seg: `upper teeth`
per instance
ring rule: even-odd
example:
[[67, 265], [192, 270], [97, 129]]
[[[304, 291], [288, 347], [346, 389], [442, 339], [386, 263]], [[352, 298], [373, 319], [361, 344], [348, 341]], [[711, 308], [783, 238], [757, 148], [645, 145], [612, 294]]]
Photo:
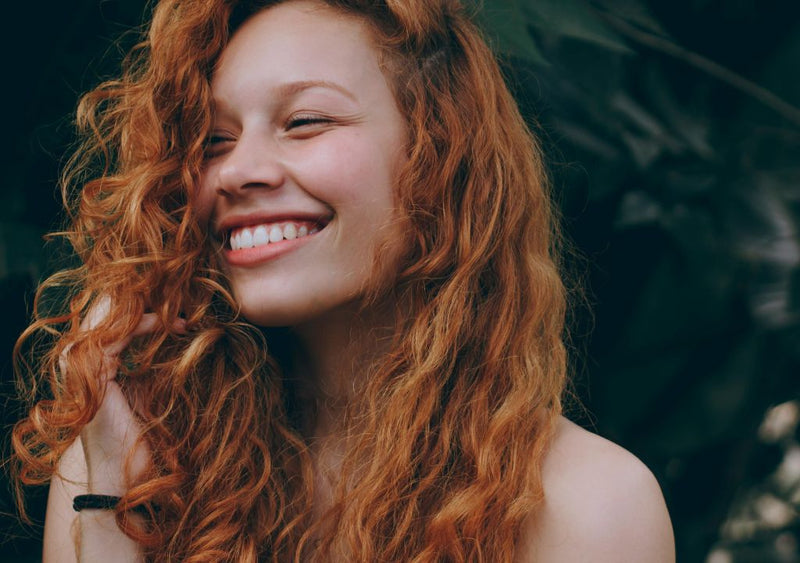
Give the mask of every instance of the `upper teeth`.
[[310, 223], [304, 223], [287, 222], [283, 223], [266, 224], [232, 229], [230, 236], [230, 245], [232, 250], [237, 250], [255, 247], [277, 242], [284, 240], [290, 240], [312, 234], [318, 231], [317, 225]]

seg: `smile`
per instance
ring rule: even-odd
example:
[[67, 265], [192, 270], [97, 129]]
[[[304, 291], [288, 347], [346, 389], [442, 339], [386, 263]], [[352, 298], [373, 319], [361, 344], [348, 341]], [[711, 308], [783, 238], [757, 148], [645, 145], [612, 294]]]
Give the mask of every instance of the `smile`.
[[235, 251], [263, 246], [278, 243], [285, 240], [292, 240], [314, 234], [320, 230], [319, 223], [312, 221], [285, 221], [287, 222], [268, 223], [232, 229], [229, 234], [228, 241], [231, 250]]

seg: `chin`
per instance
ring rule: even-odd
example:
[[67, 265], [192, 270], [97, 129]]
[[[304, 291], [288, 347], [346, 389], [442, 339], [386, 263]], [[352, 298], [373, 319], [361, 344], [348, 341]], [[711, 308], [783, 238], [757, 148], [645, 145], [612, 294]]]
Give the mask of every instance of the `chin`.
[[242, 316], [250, 323], [256, 326], [264, 328], [277, 328], [286, 327], [288, 328], [309, 322], [310, 319], [313, 319], [313, 315], [303, 313], [299, 311], [286, 310], [282, 309], [276, 310], [267, 309], [249, 310], [246, 308], [242, 308]]
[[241, 311], [242, 316], [252, 324], [264, 328], [294, 328], [321, 323], [342, 321], [344, 316], [351, 314], [359, 308], [360, 300], [355, 296], [329, 303], [316, 301], [293, 304], [288, 303], [258, 304], [261, 306], [249, 306], [242, 304]]

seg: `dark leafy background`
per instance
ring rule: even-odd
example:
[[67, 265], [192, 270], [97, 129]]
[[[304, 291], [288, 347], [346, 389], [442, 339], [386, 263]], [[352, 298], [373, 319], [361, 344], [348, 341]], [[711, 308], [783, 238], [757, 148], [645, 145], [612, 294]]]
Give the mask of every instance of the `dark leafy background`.
[[[569, 260], [574, 277], [582, 279], [591, 306], [577, 306], [573, 323], [575, 394], [572, 417], [630, 449], [652, 468], [662, 485], [673, 517], [680, 561], [719, 563], [799, 561], [800, 448], [798, 444], [800, 333], [800, 3], [789, 0], [488, 0], [470, 1], [496, 50], [526, 118], [545, 144], [554, 188], [568, 233], [581, 257]], [[6, 23], [3, 38], [6, 57], [2, 149], [4, 188], [0, 192], [0, 297], [6, 320], [0, 328], [3, 421], [6, 429], [20, 416], [21, 406], [13, 397], [10, 351], [17, 334], [25, 327], [33, 284], [64, 261], [62, 246], [42, 244], [42, 235], [58, 226], [59, 202], [55, 186], [64, 151], [73, 140], [71, 120], [78, 94], [114, 72], [122, 51], [131, 44], [146, 8], [141, 0], [20, 3], [21, 14]], [[8, 531], [0, 549], [0, 561], [35, 561], [39, 558], [41, 528], [18, 525], [5, 479], [0, 504], [0, 529]], [[45, 491], [30, 491], [31, 511], [41, 519]]]

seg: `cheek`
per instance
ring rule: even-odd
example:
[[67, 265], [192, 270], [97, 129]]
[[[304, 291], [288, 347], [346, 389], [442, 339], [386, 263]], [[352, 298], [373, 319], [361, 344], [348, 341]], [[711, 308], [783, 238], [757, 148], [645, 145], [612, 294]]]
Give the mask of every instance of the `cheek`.
[[212, 170], [204, 170], [199, 181], [190, 194], [190, 199], [192, 211], [198, 222], [204, 229], [207, 226], [213, 210], [215, 199], [215, 191], [212, 187], [211, 176]]
[[393, 158], [389, 151], [384, 148], [380, 142], [355, 132], [332, 136], [327, 139], [321, 137], [318, 143], [311, 145], [294, 159], [293, 165], [304, 188], [314, 196], [334, 207], [342, 205], [348, 206], [364, 206], [375, 210], [375, 206], [391, 207], [393, 198], [393, 188], [395, 179]]

